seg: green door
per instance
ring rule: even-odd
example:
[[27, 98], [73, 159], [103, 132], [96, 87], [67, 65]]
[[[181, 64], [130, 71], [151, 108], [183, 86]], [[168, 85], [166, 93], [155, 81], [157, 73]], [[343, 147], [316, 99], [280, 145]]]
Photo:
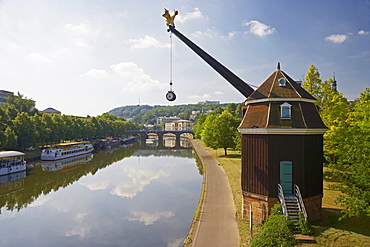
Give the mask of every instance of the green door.
[[280, 164], [280, 184], [282, 187], [285, 195], [286, 194], [293, 194], [293, 188], [292, 175], [293, 177], [292, 168], [292, 162], [290, 161], [281, 161]]

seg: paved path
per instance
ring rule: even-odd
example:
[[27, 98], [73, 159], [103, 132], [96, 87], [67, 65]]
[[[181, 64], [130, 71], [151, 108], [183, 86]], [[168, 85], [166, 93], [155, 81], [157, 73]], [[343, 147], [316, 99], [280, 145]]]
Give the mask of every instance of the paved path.
[[192, 243], [187, 246], [194, 247], [226, 247], [239, 247], [239, 234], [237, 222], [236, 210], [233, 199], [231, 190], [227, 176], [223, 168], [218, 163], [216, 159], [212, 156], [199, 144], [197, 140], [192, 140], [193, 147], [203, 165], [204, 169], [205, 191], [203, 203], [200, 213], [200, 217], [195, 224], [192, 237]]

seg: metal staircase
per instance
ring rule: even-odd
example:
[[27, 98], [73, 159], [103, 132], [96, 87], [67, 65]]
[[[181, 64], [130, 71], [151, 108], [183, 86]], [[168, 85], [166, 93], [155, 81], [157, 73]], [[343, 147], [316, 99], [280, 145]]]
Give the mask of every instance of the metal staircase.
[[283, 192], [283, 188], [279, 183], [278, 186], [278, 197], [282, 206], [283, 214], [286, 216], [287, 220], [294, 222], [296, 224], [298, 224], [299, 216], [299, 212], [302, 212], [305, 218], [306, 219], [307, 219], [307, 215], [301, 195], [300, 191], [298, 186], [294, 184], [294, 194], [287, 194]]

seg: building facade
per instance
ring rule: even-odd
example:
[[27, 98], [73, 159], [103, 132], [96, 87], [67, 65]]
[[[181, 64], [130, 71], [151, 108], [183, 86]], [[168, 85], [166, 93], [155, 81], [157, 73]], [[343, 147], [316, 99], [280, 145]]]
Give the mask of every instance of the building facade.
[[279, 68], [254, 92], [245, 101], [243, 107], [244, 115], [243, 120], [238, 129], [242, 135], [242, 179], [241, 183], [243, 196], [243, 218], [248, 220], [252, 209], [254, 223], [266, 220], [272, 207], [278, 200], [278, 185], [282, 186], [284, 194], [293, 194], [296, 184], [300, 189], [309, 219], [322, 217], [321, 209], [323, 192], [323, 135], [327, 129], [320, 117], [315, 105], [316, 99], [306, 91], [278, 67]]
[[53, 108], [48, 108], [42, 111], [49, 114], [54, 114], [61, 115], [61, 112]]
[[14, 93], [9, 91], [1, 90], [0, 91], [0, 105], [3, 104], [7, 104], [6, 98], [10, 95], [14, 95]]
[[165, 130], [192, 130], [193, 124], [193, 122], [188, 120], [178, 120], [170, 123], [166, 123], [165, 128]]

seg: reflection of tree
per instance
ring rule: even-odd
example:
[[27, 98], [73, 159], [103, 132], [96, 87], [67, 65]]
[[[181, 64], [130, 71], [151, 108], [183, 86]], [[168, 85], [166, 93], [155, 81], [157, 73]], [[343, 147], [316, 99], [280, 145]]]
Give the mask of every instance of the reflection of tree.
[[125, 148], [113, 149], [115, 150], [104, 151], [94, 154], [94, 158], [90, 162], [77, 164], [75, 169], [67, 170], [68, 171], [46, 172], [42, 171], [41, 164], [36, 162], [35, 166], [28, 173], [24, 180], [24, 188], [23, 190], [8, 194], [0, 197], [0, 208], [4, 207], [8, 210], [12, 211], [15, 209], [19, 210], [35, 201], [39, 196], [48, 194], [53, 191], [57, 191], [61, 188], [65, 188], [77, 181], [82, 177], [90, 174], [94, 175], [97, 171], [106, 167], [118, 161], [131, 156], [135, 153], [135, 150], [129, 150]]

